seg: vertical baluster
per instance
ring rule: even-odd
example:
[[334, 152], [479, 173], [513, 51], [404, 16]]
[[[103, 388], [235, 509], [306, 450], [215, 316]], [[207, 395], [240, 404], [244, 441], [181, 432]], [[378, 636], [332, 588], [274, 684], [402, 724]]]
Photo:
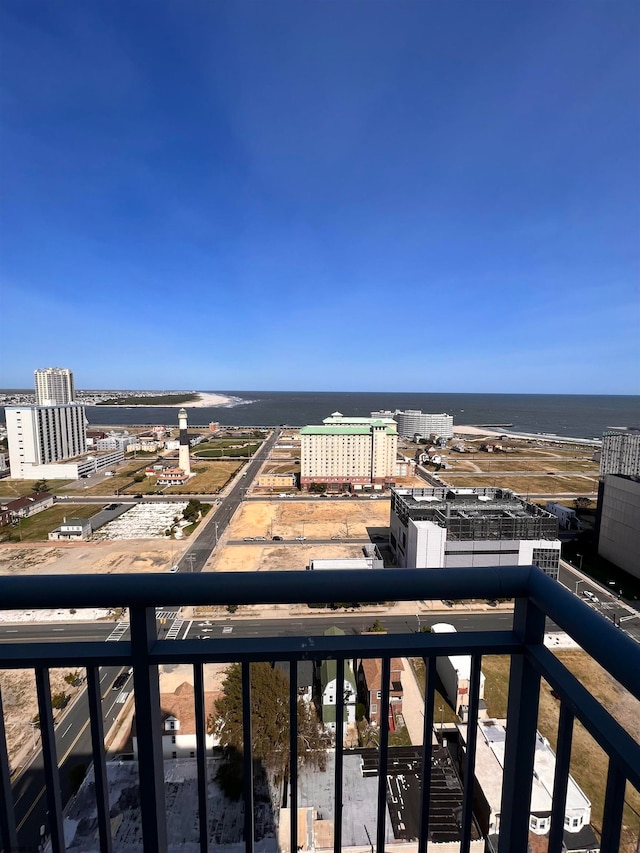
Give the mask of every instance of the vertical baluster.
[[4, 721], [4, 716], [1, 691], [0, 692], [0, 842], [4, 850], [10, 853], [18, 848], [13, 799], [11, 786], [10, 771]]
[[600, 853], [619, 853], [621, 831], [626, 783], [626, 779], [617, 767], [610, 760], [606, 787]]
[[529, 598], [518, 598], [516, 602], [513, 627], [514, 633], [523, 645], [523, 654], [512, 656], [509, 686], [499, 848], [499, 853], [511, 853], [516, 850], [526, 850], [528, 837], [540, 686], [540, 676], [526, 656], [526, 645], [542, 645], [544, 640], [545, 614]]
[[334, 757], [335, 761], [334, 810], [334, 853], [340, 853], [342, 844], [342, 805], [343, 783], [343, 753], [344, 731], [344, 701], [345, 681], [344, 677], [345, 663], [344, 658], [339, 658], [336, 663], [336, 733]]
[[196, 752], [198, 779], [198, 803], [199, 825], [199, 837], [201, 853], [208, 853], [208, 828], [207, 769], [206, 740], [206, 719], [205, 712], [203, 663], [194, 663], [194, 689], [196, 736]]
[[61, 853], [65, 850], [60, 785], [52, 710], [49, 670], [39, 666], [35, 671], [41, 735], [49, 821], [48, 829], [53, 853]]
[[297, 820], [298, 794], [297, 766], [298, 762], [298, 729], [297, 710], [298, 706], [297, 685], [297, 661], [290, 661], [289, 671], [290, 677], [290, 689], [289, 704], [290, 726], [289, 788], [290, 792], [290, 853], [296, 853], [298, 844], [297, 838], [298, 828]]
[[145, 850], [152, 850], [156, 853], [166, 853], [167, 843], [166, 810], [164, 788], [164, 772], [162, 746], [162, 725], [160, 707], [158, 667], [149, 663], [149, 652], [156, 639], [155, 607], [132, 607], [130, 611], [131, 645], [134, 668], [134, 686], [140, 798], [143, 841]]
[[113, 845], [111, 832], [106, 761], [104, 746], [104, 726], [101, 696], [100, 671], [98, 667], [87, 667], [87, 691], [89, 707], [96, 798], [97, 814], [101, 853], [111, 853]]
[[473, 655], [471, 663], [469, 706], [467, 725], [467, 740], [464, 767], [464, 789], [462, 815], [461, 840], [460, 853], [469, 853], [472, 833], [475, 763], [476, 751], [478, 712], [482, 657], [478, 655]]
[[434, 704], [436, 673], [436, 657], [423, 658], [425, 666], [424, 717], [423, 734], [422, 777], [421, 797], [422, 801], [420, 835], [418, 853], [427, 853], [430, 801], [431, 774], [432, 758], [432, 743], [434, 719]]
[[242, 662], [242, 693], [243, 715], [243, 776], [244, 798], [244, 825], [245, 847], [247, 853], [252, 853], [254, 846], [254, 798], [253, 775], [252, 736], [250, 666], [249, 662]]
[[574, 716], [569, 707], [562, 701], [559, 718], [558, 733], [551, 818], [551, 826], [549, 836], [548, 853], [561, 853], [563, 845], [564, 819], [570, 767]]
[[389, 722], [388, 718], [389, 712], [389, 702], [390, 658], [385, 656], [382, 660], [381, 716], [379, 754], [379, 769], [377, 815], [377, 853], [384, 853], [385, 847], [386, 821], [386, 803], [387, 781]]

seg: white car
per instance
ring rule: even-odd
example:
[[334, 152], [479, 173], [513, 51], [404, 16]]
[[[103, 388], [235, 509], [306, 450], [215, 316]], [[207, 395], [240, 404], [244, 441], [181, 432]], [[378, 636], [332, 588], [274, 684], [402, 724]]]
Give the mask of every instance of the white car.
[[176, 563], [176, 565], [173, 565], [170, 569], [170, 573], [176, 573], [179, 571], [179, 567]]
[[599, 603], [599, 600], [596, 595], [589, 590], [585, 590], [581, 594], [587, 599], [593, 603]]

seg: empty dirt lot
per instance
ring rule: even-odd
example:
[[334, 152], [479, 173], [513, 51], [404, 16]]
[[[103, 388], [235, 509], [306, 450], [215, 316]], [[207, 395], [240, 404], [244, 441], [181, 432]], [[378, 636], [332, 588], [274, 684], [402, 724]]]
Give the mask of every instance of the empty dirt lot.
[[264, 536], [270, 539], [274, 534], [290, 540], [302, 535], [310, 539], [330, 539], [333, 535], [345, 538], [363, 538], [368, 536], [371, 529], [388, 528], [390, 516], [390, 504], [388, 500], [373, 500], [366, 498], [344, 498], [337, 500], [304, 501], [295, 499], [275, 499], [271, 500], [245, 502], [234, 516], [227, 532], [227, 538], [233, 540], [242, 539], [247, 536]]
[[329, 545], [264, 543], [260, 545], [245, 544], [237, 546], [228, 545], [217, 550], [207, 564], [205, 571], [233, 572], [304, 570], [311, 559], [319, 558], [326, 559], [361, 558], [363, 554], [362, 545], [335, 544]]

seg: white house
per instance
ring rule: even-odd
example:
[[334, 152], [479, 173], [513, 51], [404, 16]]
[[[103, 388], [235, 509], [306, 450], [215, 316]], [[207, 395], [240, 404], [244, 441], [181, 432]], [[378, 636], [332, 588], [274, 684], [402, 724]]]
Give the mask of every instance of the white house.
[[[320, 666], [320, 683], [322, 706], [322, 721], [326, 729], [335, 732], [337, 716], [336, 711], [338, 691], [337, 676], [337, 662], [333, 660], [323, 660]], [[356, 717], [357, 692], [355, 675], [349, 661], [345, 661], [344, 668], [343, 696], [344, 700], [344, 724], [345, 738], [348, 725], [355, 725]], [[326, 630], [324, 635], [344, 635], [344, 631], [335, 627]]]
[[[196, 756], [196, 739], [194, 689], [192, 685], [184, 681], [173, 693], [161, 693], [160, 698], [163, 725], [162, 750], [164, 759], [172, 759]], [[205, 690], [204, 696], [205, 710], [205, 719], [215, 712], [215, 701], [219, 694]], [[220, 740], [211, 734], [206, 734], [205, 744], [207, 751], [218, 745]], [[138, 747], [135, 722], [134, 718], [133, 729], [133, 750], [136, 757], [138, 753]]]

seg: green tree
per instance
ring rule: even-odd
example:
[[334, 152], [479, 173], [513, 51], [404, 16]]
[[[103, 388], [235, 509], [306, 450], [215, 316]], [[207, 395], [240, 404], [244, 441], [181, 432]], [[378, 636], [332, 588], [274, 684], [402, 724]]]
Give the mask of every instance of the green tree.
[[187, 505], [183, 511], [183, 515], [184, 519], [192, 523], [196, 523], [202, 512], [202, 505], [200, 501], [196, 499], [190, 499]]
[[53, 708], [58, 710], [62, 709], [67, 705], [69, 697], [64, 691], [53, 694], [51, 702]]
[[309, 486], [309, 492], [321, 494], [326, 492], [327, 488], [326, 484], [322, 483], [311, 483]]
[[34, 492], [49, 492], [49, 486], [47, 480], [43, 478], [44, 479], [37, 480], [34, 484], [33, 488]]
[[[287, 771], [289, 760], [289, 679], [283, 672], [267, 663], [250, 664], [251, 703], [252, 713], [252, 757], [273, 773], [281, 775]], [[215, 702], [216, 714], [208, 718], [208, 731], [218, 735], [220, 742], [225, 749], [235, 779], [241, 768], [237, 759], [243, 753], [242, 674], [241, 665], [236, 663], [229, 667], [223, 685], [223, 695]], [[317, 718], [313, 709], [301, 699], [297, 703], [298, 743], [299, 761], [324, 766], [325, 757], [323, 740]], [[232, 772], [227, 768], [226, 773]]]
[[574, 501], [574, 508], [577, 510], [584, 510], [590, 508], [592, 504], [592, 500], [587, 497], [577, 497]]
[[368, 628], [368, 632], [385, 633], [387, 632], [384, 626], [380, 621], [381, 620], [376, 619], [372, 625]]
[[81, 683], [82, 679], [82, 674], [79, 669], [66, 674], [64, 677], [65, 682], [72, 686], [77, 686]]
[[136, 474], [133, 478], [134, 483], [140, 483], [144, 481], [146, 476], [142, 473], [138, 473], [140, 474]]

